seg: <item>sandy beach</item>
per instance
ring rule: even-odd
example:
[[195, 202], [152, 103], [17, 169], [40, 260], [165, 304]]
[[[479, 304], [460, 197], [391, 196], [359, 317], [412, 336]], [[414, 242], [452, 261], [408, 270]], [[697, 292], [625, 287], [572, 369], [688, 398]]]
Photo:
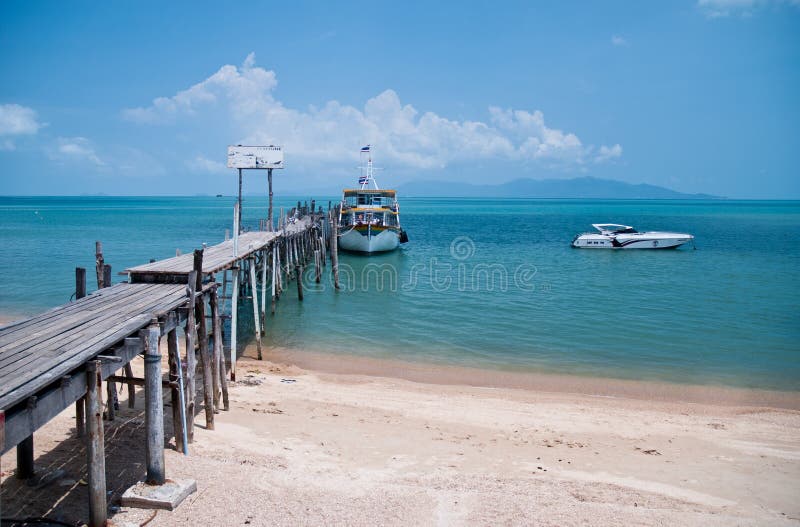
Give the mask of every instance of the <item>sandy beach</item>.
[[[409, 366], [399, 375], [345, 374], [346, 361], [306, 355], [303, 368], [285, 363], [287, 353], [276, 350], [267, 362], [246, 358], [238, 363], [239, 381], [231, 387], [231, 411], [218, 413], [214, 432], [197, 425], [188, 458], [169, 448], [166, 453], [168, 478], [196, 478], [198, 490], [173, 512], [118, 508], [119, 494], [143, 476], [144, 454], [142, 396], [133, 410], [123, 403], [116, 421], [106, 424], [107, 476], [115, 525], [206, 525], [800, 525], [800, 417], [797, 394], [771, 394], [784, 408], [741, 404], [754, 394], [728, 389], [697, 388], [665, 395], [664, 389], [627, 396], [594, 395], [509, 386], [476, 386], [463, 383], [465, 371], [437, 369], [440, 383], [409, 380], [422, 365]], [[2, 457], [2, 516], [44, 516], [70, 521], [86, 518], [85, 454], [81, 442], [74, 437], [74, 414], [67, 410], [36, 434], [37, 471], [51, 478], [36, 489], [14, 479], [14, 451]], [[681, 401], [679, 392], [695, 398], [716, 392], [715, 404]]]

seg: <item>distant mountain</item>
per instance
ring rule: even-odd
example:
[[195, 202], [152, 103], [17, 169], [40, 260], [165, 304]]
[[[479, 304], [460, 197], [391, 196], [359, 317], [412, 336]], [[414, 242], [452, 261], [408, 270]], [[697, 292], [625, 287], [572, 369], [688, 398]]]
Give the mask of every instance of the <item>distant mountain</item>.
[[569, 179], [517, 179], [506, 183], [494, 185], [479, 185], [464, 183], [437, 181], [413, 181], [401, 185], [396, 189], [403, 197], [509, 197], [532, 198], [577, 198], [600, 199], [720, 199], [720, 197], [706, 194], [688, 194], [649, 184], [632, 184], [614, 180], [601, 179], [590, 177], [581, 177]]

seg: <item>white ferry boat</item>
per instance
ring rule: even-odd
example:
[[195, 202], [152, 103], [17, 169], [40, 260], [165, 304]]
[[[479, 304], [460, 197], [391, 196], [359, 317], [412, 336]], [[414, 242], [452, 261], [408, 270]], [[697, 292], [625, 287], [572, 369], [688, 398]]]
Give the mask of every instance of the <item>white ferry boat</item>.
[[380, 189], [374, 177], [374, 169], [371, 156], [371, 145], [361, 148], [362, 159], [366, 153], [366, 165], [361, 166], [362, 172], [359, 178], [360, 189], [344, 189], [339, 218], [339, 232], [338, 245], [341, 249], [352, 252], [369, 253], [385, 252], [396, 249], [400, 243], [406, 243], [408, 238], [400, 223], [399, 205], [396, 198], [396, 190]]

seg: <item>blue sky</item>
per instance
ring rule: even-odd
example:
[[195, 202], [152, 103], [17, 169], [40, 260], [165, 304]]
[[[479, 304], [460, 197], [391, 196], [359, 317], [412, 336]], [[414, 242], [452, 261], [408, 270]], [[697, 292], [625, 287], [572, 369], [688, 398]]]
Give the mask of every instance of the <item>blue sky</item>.
[[[236, 177], [224, 165], [227, 144], [284, 144], [287, 168], [277, 179], [277, 189], [330, 189], [354, 182], [360, 145], [372, 142], [385, 187], [418, 178], [488, 183], [520, 178], [592, 176], [741, 198], [800, 198], [800, 2], [796, 0], [690, 0], [667, 2], [419, 2], [322, 3], [0, 2], [0, 194], [162, 194], [233, 193]], [[259, 179], [248, 176], [246, 189], [261, 186]]]

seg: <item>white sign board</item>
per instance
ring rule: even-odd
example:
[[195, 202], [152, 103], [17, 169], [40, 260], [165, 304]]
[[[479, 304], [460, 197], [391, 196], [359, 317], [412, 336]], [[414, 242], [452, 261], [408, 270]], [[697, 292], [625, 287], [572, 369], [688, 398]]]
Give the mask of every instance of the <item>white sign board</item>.
[[283, 169], [283, 154], [282, 147], [278, 146], [247, 146], [237, 145], [228, 147], [228, 154], [227, 167], [239, 169], [268, 169], [272, 168], [279, 169]]

